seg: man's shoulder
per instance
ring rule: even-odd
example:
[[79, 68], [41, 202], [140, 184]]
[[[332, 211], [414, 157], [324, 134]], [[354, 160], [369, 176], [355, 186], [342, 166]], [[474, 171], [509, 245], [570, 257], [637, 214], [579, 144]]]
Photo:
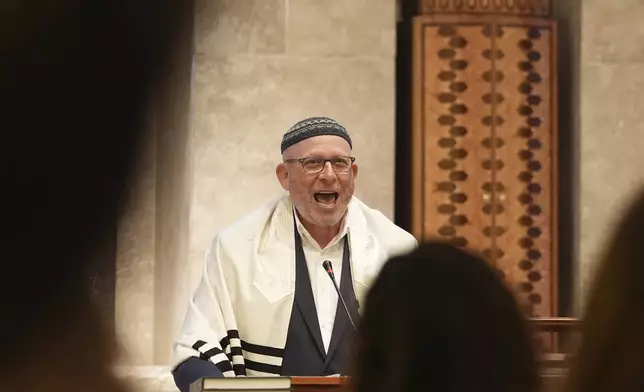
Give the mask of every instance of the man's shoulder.
[[356, 205], [360, 210], [365, 219], [368, 229], [373, 233], [385, 248], [389, 254], [395, 254], [410, 251], [417, 246], [417, 239], [411, 234], [397, 225], [390, 219], [380, 211], [370, 207], [360, 200], [354, 197]]
[[275, 210], [282, 200], [282, 197], [278, 197], [272, 199], [251, 211], [247, 214], [225, 227], [219, 230], [217, 236], [220, 241], [227, 241], [232, 239], [237, 240], [253, 238], [262, 232], [269, 221]]
[[207, 252], [207, 263], [214, 263], [218, 264], [220, 268], [226, 271], [237, 270], [246, 270], [252, 262], [253, 256], [262, 240], [262, 236], [274, 213], [280, 202], [281, 198], [275, 198], [256, 208], [241, 218], [222, 228], [216, 233]]

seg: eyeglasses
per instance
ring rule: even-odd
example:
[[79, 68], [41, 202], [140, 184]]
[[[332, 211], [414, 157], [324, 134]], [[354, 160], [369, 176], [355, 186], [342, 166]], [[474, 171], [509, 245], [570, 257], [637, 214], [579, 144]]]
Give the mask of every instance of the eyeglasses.
[[341, 156], [327, 159], [324, 158], [308, 157], [296, 159], [288, 159], [283, 161], [286, 163], [299, 162], [306, 173], [312, 174], [321, 172], [326, 165], [326, 162], [330, 162], [333, 169], [336, 173], [346, 173], [350, 171], [352, 166], [355, 161], [356, 157]]

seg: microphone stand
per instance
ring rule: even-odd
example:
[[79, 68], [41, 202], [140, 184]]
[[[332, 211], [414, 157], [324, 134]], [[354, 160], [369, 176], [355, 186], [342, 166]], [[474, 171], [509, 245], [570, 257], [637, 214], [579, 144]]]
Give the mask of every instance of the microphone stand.
[[345, 301], [340, 291], [335, 278], [332, 265], [328, 259], [323, 262], [323, 267], [324, 267], [332, 282], [347, 316], [352, 326], [354, 331], [357, 331], [355, 324], [351, 316]]

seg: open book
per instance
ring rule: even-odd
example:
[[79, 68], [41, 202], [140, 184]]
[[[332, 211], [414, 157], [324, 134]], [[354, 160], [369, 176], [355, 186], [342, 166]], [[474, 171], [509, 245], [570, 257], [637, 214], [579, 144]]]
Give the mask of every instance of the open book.
[[291, 379], [288, 377], [235, 377], [233, 378], [202, 378], [194, 382], [190, 387], [190, 392], [205, 392], [210, 391], [225, 392], [239, 392], [243, 391], [264, 392], [287, 391], [291, 391]]

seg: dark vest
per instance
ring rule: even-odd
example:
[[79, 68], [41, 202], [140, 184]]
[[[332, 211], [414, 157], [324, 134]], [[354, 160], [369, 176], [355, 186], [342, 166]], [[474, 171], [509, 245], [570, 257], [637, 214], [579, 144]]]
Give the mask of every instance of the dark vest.
[[[295, 249], [296, 273], [295, 296], [287, 337], [281, 371], [282, 376], [324, 376], [334, 374], [341, 374], [346, 375], [350, 364], [354, 331], [339, 299], [328, 353], [325, 353], [307, 265], [302, 245], [302, 240], [297, 229], [295, 229]], [[339, 283], [341, 292], [354, 322], [358, 323], [358, 305], [353, 287], [353, 281], [350, 263], [350, 253], [347, 234], [343, 239], [344, 245], [342, 261], [342, 275]]]

